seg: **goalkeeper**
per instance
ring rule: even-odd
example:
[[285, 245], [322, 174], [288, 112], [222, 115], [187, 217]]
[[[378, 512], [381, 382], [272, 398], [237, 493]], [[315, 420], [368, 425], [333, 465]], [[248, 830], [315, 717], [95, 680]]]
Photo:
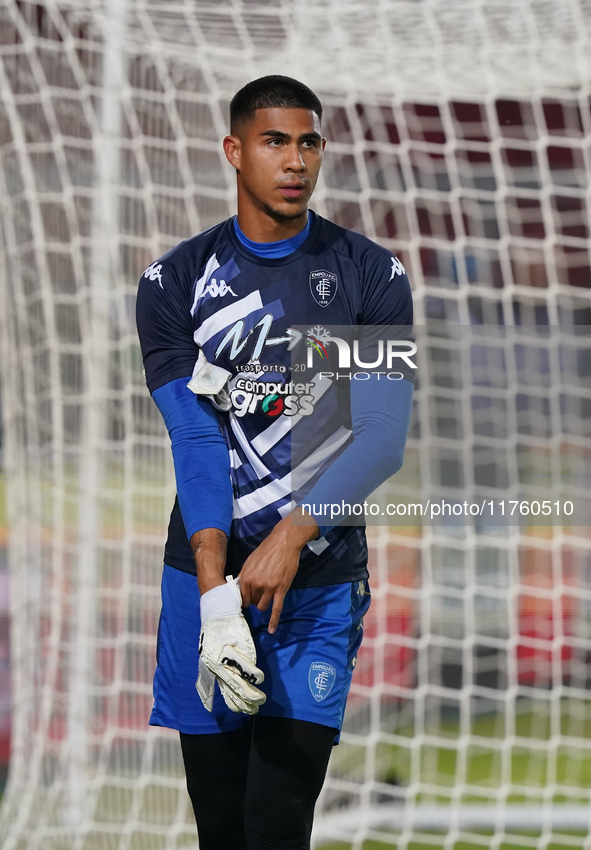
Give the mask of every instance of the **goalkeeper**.
[[[324, 325], [400, 325], [410, 331], [412, 306], [409, 283], [401, 263], [387, 250], [307, 209], [323, 160], [322, 107], [313, 91], [288, 77], [270, 76], [249, 83], [232, 99], [230, 135], [224, 139], [225, 155], [237, 173], [238, 215], [180, 244], [145, 270], [138, 285], [137, 320], [148, 386], [170, 433], [177, 488], [166, 545], [151, 724], [178, 729], [201, 850], [308, 850], [315, 802], [322, 786], [332, 746], [338, 739], [369, 598], [366, 539], [363, 527], [336, 525], [297, 506], [340, 502], [359, 503], [401, 466], [412, 404], [413, 372], [403, 365], [399, 380], [350, 381], [343, 424], [342, 388], [330, 380], [299, 382], [290, 372], [296, 325], [306, 325], [320, 333]], [[311, 409], [323, 424], [310, 454], [292, 462], [292, 449]], [[293, 495], [291, 473], [302, 485]]]

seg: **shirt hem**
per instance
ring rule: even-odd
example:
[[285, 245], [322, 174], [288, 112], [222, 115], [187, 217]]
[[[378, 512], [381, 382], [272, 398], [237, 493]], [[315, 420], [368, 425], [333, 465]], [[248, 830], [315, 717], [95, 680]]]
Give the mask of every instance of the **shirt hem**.
[[[303, 589], [317, 587], [325, 587], [365, 580], [371, 578], [366, 566], [348, 574], [343, 574], [331, 576], [317, 576], [303, 577], [299, 580], [296, 578], [291, 584], [290, 589]], [[175, 557], [169, 557], [165, 550], [164, 561], [165, 565], [190, 575], [196, 576], [196, 568], [195, 563], [180, 563]], [[233, 575], [232, 569], [227, 569], [226, 575]]]

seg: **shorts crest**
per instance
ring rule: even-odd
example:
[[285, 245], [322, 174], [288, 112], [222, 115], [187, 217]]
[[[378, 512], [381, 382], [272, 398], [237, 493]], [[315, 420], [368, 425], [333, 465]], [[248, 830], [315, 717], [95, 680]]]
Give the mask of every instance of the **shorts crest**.
[[310, 690], [315, 700], [319, 702], [328, 696], [332, 689], [336, 679], [336, 670], [332, 665], [322, 662], [313, 662], [310, 667], [309, 674], [309, 684]]

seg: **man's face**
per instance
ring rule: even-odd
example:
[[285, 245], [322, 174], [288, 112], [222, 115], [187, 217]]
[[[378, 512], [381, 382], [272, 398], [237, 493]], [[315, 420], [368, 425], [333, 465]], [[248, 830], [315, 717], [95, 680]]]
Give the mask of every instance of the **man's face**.
[[301, 217], [305, 212], [310, 197], [315, 187], [322, 160], [325, 142], [320, 133], [320, 123], [316, 114], [305, 109], [287, 108], [257, 109], [254, 119], [245, 122], [234, 136], [225, 137], [224, 144], [227, 158], [237, 171], [239, 188], [247, 195], [254, 206], [263, 211], [276, 221], [287, 221]]

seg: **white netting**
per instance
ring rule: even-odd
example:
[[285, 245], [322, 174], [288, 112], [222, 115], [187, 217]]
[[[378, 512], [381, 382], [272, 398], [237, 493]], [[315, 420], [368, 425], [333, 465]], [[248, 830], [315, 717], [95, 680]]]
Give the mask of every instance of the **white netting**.
[[[290, 73], [311, 85], [325, 102], [329, 146], [316, 209], [396, 250], [412, 279], [419, 322], [589, 325], [590, 321], [589, 194], [591, 123], [591, 6], [587, 0], [428, 1], [229, 0], [225, 2], [124, 0], [4, 0], [0, 8], [1, 365], [5, 424], [13, 617], [14, 734], [10, 779], [0, 818], [5, 850], [167, 850], [196, 845], [175, 733], [145, 728], [151, 700], [162, 546], [174, 489], [164, 428], [144, 386], [133, 320], [137, 275], [166, 248], [233, 213], [233, 175], [221, 156], [228, 100], [238, 87], [261, 73]], [[372, 530], [373, 603], [341, 746], [336, 750], [317, 819], [317, 840], [341, 848], [589, 847], [591, 766], [590, 633], [591, 546], [584, 528], [452, 532], [400, 528]], [[550, 492], [566, 468], [576, 469], [581, 492], [589, 486], [589, 366], [583, 341], [578, 380], [562, 396], [556, 363], [547, 391], [504, 391], [482, 380], [474, 407], [469, 376], [458, 386], [442, 385], [430, 365], [425, 369], [405, 471], [428, 480], [432, 446], [445, 462], [470, 464], [467, 452], [475, 441], [491, 449], [510, 439], [514, 458], [547, 451]], [[508, 420], [520, 439], [500, 433]]]

